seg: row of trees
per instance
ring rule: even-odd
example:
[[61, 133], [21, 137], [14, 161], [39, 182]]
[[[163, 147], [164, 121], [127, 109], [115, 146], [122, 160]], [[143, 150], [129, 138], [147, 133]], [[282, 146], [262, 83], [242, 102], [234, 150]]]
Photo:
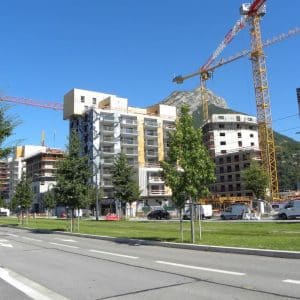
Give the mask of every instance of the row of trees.
[[[180, 214], [180, 231], [182, 237], [182, 210], [187, 202], [190, 204], [191, 222], [191, 240], [195, 241], [193, 212], [194, 206], [198, 199], [209, 194], [209, 187], [215, 180], [215, 168], [214, 163], [203, 142], [201, 129], [194, 128], [193, 119], [189, 112], [188, 106], [182, 106], [180, 117], [176, 124], [176, 130], [170, 133], [169, 138], [170, 145], [167, 158], [161, 162], [162, 176], [167, 184], [172, 190], [172, 201], [179, 210]], [[87, 157], [80, 154], [80, 142], [75, 130], [70, 134], [70, 139], [67, 156], [62, 160], [58, 162], [57, 175], [57, 184], [54, 189], [46, 193], [44, 199], [44, 207], [52, 208], [59, 204], [70, 207], [72, 218], [76, 209], [84, 208], [90, 205], [95, 206], [95, 202], [102, 193], [98, 186], [92, 185], [90, 181], [92, 176]], [[123, 203], [131, 203], [139, 198], [141, 193], [135, 177], [134, 169], [128, 165], [125, 155], [121, 154], [115, 159], [112, 178], [116, 198]], [[263, 197], [267, 185], [268, 179], [259, 164], [253, 164], [243, 174], [247, 187], [253, 191], [257, 197]], [[14, 206], [20, 208], [22, 213], [30, 208], [32, 201], [32, 194], [28, 180], [23, 176], [17, 188], [13, 201]], [[11, 122], [5, 122], [4, 111], [0, 111], [0, 145], [9, 136], [14, 128]], [[1, 147], [0, 157], [8, 154], [12, 149]]]

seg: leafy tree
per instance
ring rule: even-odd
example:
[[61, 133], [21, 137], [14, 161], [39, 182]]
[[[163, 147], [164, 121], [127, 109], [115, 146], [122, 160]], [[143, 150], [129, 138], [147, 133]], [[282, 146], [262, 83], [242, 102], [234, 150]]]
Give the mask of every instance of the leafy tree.
[[57, 203], [56, 204], [56, 199], [53, 188], [52, 190], [47, 191], [44, 195], [43, 202], [44, 207], [48, 210], [47, 211], [51, 210], [55, 208]]
[[91, 170], [88, 164], [88, 160], [87, 156], [81, 156], [79, 136], [74, 129], [71, 133], [68, 150], [68, 153], [65, 158], [59, 161], [58, 163], [56, 175], [57, 175], [57, 184], [55, 188], [55, 194], [57, 198], [58, 202], [70, 208], [72, 214], [71, 219], [72, 217], [71, 223], [73, 220], [74, 210], [86, 207], [88, 203], [88, 195], [90, 187], [88, 182], [91, 176]]
[[5, 208], [6, 207], [6, 203], [5, 200], [1, 194], [0, 196], [0, 206], [1, 208]]
[[7, 116], [6, 111], [7, 113], [7, 106], [0, 105], [0, 158], [4, 158], [12, 152], [13, 148], [12, 146], [8, 147], [4, 145], [6, 139], [10, 137], [13, 133], [14, 128], [19, 124], [19, 121], [15, 118], [13, 119]]
[[194, 221], [193, 214], [195, 200], [209, 193], [209, 185], [215, 181], [214, 168], [214, 164], [212, 159], [209, 154], [207, 149], [203, 143], [201, 129], [195, 129], [192, 116], [189, 113], [189, 108], [186, 104], [181, 107], [181, 112], [180, 117], [176, 124], [176, 130], [170, 133], [169, 138], [169, 142], [170, 146], [167, 159], [161, 162], [162, 171], [162, 175], [166, 183], [171, 189], [175, 191], [175, 198], [179, 198], [179, 204], [182, 201], [181, 196], [185, 196], [191, 202], [191, 238], [193, 243], [195, 242], [194, 231]]
[[28, 211], [31, 206], [32, 206], [33, 196], [33, 192], [32, 194], [30, 183], [26, 178], [24, 174], [22, 174], [20, 182], [17, 184], [15, 192], [13, 199], [13, 204], [16, 209], [16, 207], [20, 208], [22, 223], [23, 225], [23, 215], [25, 210], [28, 216]]
[[260, 166], [257, 162], [253, 161], [254, 162], [251, 162], [250, 166], [242, 171], [242, 177], [246, 184], [246, 188], [250, 190], [254, 193], [257, 198], [264, 198], [265, 196], [266, 190], [268, 186], [268, 182], [269, 182], [267, 173], [266, 172], [261, 165]]
[[128, 164], [125, 154], [121, 153], [115, 158], [112, 174], [112, 181], [114, 188], [116, 198], [121, 201], [121, 203], [125, 204], [128, 202], [130, 205], [130, 213], [131, 209], [132, 202], [137, 201], [140, 196], [141, 192], [137, 182], [134, 178], [135, 174], [133, 167]]

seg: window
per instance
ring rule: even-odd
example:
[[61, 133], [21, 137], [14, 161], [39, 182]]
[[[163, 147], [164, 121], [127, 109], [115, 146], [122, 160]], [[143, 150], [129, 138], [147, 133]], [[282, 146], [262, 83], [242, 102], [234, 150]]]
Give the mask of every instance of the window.
[[224, 116], [218, 116], [218, 119], [224, 119]]
[[224, 162], [224, 160], [222, 156], [220, 159], [219, 157], [219, 164], [223, 164]]
[[227, 172], [232, 172], [232, 170], [231, 166], [227, 166]]
[[234, 155], [234, 161], [237, 162], [239, 161], [239, 155]]
[[232, 175], [228, 175], [228, 181], [232, 181]]
[[220, 167], [219, 171], [220, 169], [220, 173], [224, 173], [224, 167]]
[[224, 182], [224, 176], [220, 176], [220, 182]]
[[240, 174], [236, 174], [235, 177], [237, 182], [238, 181], [240, 180]]
[[250, 134], [250, 138], [253, 138], [254, 136], [254, 134]]
[[220, 132], [220, 136], [225, 136], [225, 132]]
[[221, 140], [220, 145], [226, 145], [226, 141], [222, 141]]
[[225, 127], [225, 125], [223, 124], [219, 124], [219, 128], [222, 129], [226, 128]]
[[228, 152], [225, 150], [221, 150], [221, 152], [222, 154], [226, 154]]
[[251, 142], [251, 146], [254, 146], [256, 144], [253, 142]]
[[228, 156], [226, 160], [228, 162], [226, 163], [231, 163], [231, 156]]
[[242, 147], [242, 141], [238, 141], [238, 146], [241, 147]]
[[80, 98], [82, 103], [86, 102], [85, 101], [85, 96], [81, 96], [81, 98]]
[[236, 121], [240, 121], [240, 116], [236, 116]]
[[236, 128], [238, 129], [241, 128], [240, 124], [236, 124]]
[[238, 137], [239, 138], [243, 137], [242, 136], [241, 132], [239, 132], [237, 133]]
[[93, 104], [96, 104], [96, 98], [92, 98]]
[[228, 185], [228, 191], [233, 191], [233, 185], [229, 184], [231, 185]]
[[249, 116], [248, 121], [252, 121], [252, 118], [250, 117]]
[[241, 190], [241, 186], [240, 183], [237, 183], [236, 186], [236, 190], [239, 191]]
[[237, 165], [239, 164], [235, 165], [235, 171], [239, 171], [240, 169], [239, 165]]

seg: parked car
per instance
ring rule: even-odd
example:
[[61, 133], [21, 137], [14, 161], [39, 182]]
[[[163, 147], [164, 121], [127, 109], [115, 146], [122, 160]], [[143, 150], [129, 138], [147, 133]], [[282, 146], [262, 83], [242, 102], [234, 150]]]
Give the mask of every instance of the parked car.
[[154, 210], [150, 212], [147, 216], [147, 217], [149, 220], [152, 219], [158, 219], [156, 220], [165, 219], [170, 219], [171, 217], [169, 212], [165, 210], [160, 209], [158, 210]]
[[246, 213], [250, 213], [250, 207], [244, 204], [235, 204], [228, 207], [222, 212], [221, 213], [220, 217], [224, 220], [233, 219], [243, 219], [244, 214]]
[[[210, 219], [212, 216], [212, 205], [210, 204], [206, 205], [197, 205], [195, 208], [195, 218], [199, 219], [199, 208], [201, 212], [201, 218], [204, 219]], [[190, 209], [187, 209], [183, 215], [183, 219], [185, 220], [189, 220], [190, 218]]]
[[290, 219], [300, 217], [300, 199], [296, 199], [294, 200], [290, 200], [284, 207], [279, 209], [278, 213], [278, 217], [281, 219]]

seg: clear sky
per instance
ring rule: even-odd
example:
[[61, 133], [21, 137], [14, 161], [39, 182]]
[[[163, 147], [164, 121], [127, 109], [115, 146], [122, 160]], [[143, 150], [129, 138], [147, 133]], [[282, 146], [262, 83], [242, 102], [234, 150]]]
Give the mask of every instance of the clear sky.
[[[158, 102], [176, 90], [192, 90], [199, 85], [199, 78], [188, 79], [183, 85], [176, 85], [171, 81], [174, 75], [183, 75], [196, 71], [216, 48], [228, 31], [240, 17], [239, 8], [244, 0], [217, 0], [211, 1], [195, 0], [3, 0], [0, 3], [0, 94], [5, 95], [30, 98], [37, 101], [63, 102], [63, 95], [73, 88], [79, 88], [114, 94], [128, 99], [131, 106], [144, 107]], [[266, 54], [274, 130], [300, 141], [300, 120], [297, 107], [296, 88], [300, 86], [300, 34], [265, 49]], [[68, 122], [62, 120], [62, 112], [21, 105], [12, 105], [8, 113], [22, 122], [16, 129], [12, 140], [22, 140], [22, 144], [40, 144], [42, 130], [46, 131], [46, 145], [64, 148], [67, 142], [68, 130]], [[208, 83], [208, 88], [225, 99], [231, 108], [253, 115], [256, 113], [251, 64], [247, 57], [215, 70], [213, 79]], [[261, 23], [263, 40], [300, 26], [300, 0], [267, 0], [267, 13]], [[221, 56], [225, 58], [239, 51], [250, 47], [249, 31], [246, 27], [225, 50]]]

